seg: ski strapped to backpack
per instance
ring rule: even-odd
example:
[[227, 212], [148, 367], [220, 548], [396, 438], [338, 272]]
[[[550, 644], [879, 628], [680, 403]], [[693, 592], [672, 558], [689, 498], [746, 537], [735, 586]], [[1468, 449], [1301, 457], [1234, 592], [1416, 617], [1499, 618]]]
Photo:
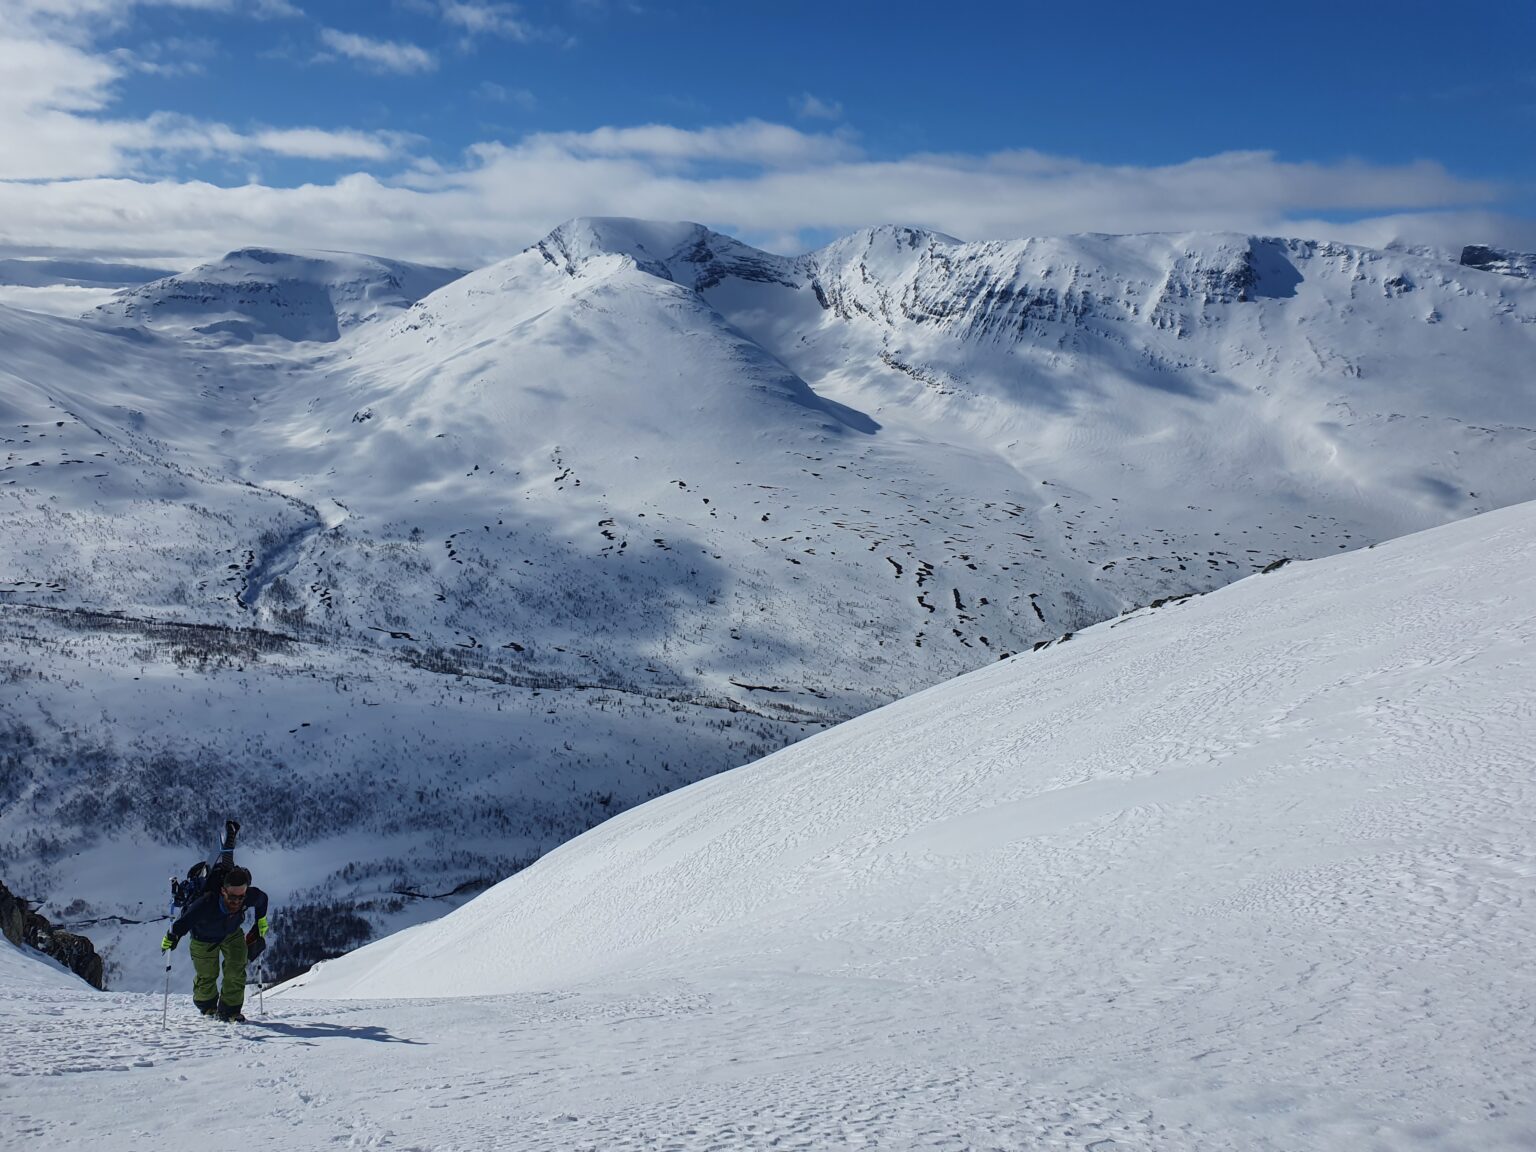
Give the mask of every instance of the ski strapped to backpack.
[[241, 825], [233, 819], [226, 821], [224, 836], [219, 852], [214, 862], [199, 861], [190, 868], [183, 879], [171, 877], [172, 908], [185, 908], [204, 893], [217, 890], [221, 886], [224, 875], [233, 867], [236, 842]]

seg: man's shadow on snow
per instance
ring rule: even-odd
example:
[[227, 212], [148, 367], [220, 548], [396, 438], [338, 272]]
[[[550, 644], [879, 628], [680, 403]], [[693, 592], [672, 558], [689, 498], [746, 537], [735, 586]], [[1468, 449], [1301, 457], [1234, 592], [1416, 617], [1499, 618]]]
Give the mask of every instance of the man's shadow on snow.
[[248, 1019], [245, 1027], [254, 1027], [282, 1035], [306, 1040], [345, 1038], [387, 1043], [423, 1045], [427, 1042], [394, 1036], [384, 1027], [375, 1025], [355, 1026], [346, 1026], [313, 1021], [297, 1023], [266, 1019]]

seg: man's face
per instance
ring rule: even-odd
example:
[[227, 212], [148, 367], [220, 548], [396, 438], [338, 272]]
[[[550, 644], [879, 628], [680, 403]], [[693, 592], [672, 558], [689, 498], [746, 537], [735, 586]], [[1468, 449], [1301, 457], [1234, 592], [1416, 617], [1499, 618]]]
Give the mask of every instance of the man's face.
[[246, 897], [247, 891], [247, 886], [222, 888], [222, 895], [227, 906], [232, 909], [242, 907]]

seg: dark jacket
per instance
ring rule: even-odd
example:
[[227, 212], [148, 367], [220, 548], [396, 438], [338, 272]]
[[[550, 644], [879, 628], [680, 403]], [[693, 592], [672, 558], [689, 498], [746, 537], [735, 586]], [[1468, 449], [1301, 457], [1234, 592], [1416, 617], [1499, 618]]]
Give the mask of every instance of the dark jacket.
[[263, 926], [268, 908], [268, 895], [253, 885], [249, 885], [245, 902], [240, 912], [229, 912], [219, 891], [208, 892], [194, 900], [171, 926], [170, 934], [177, 939], [189, 933], [196, 940], [208, 943], [219, 943], [235, 932], [242, 932], [247, 914], [254, 912], [258, 926]]

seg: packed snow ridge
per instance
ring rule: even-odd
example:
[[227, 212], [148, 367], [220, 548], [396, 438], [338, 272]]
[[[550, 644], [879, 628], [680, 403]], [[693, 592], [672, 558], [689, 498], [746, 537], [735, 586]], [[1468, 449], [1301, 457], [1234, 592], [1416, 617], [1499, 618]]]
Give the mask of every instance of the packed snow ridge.
[[1536, 927], [1536, 505], [1524, 504], [1323, 561], [1290, 564], [1215, 592], [1135, 612], [877, 710], [759, 761], [635, 808], [578, 838], [451, 914], [329, 962], [273, 993], [243, 1031], [207, 1025], [181, 993], [159, 1030], [160, 997], [61, 988], [50, 971], [0, 979], [0, 1025], [6, 1028], [0, 1122], [39, 1148], [184, 1146], [207, 1134], [209, 1098], [241, 1100], [224, 1124], [281, 1135], [285, 1145], [524, 1149], [1017, 1148], [1351, 1152], [1364, 1148], [1524, 1152], [1536, 1137], [1536, 1056], [1528, 1040]]
[[[929, 686], [1166, 597], [1211, 591], [1284, 558], [1318, 558], [1536, 497], [1536, 282], [1442, 256], [1238, 235], [1073, 236], [975, 244], [911, 228], [871, 228], [799, 257], [774, 256], [692, 223], [574, 220], [515, 257], [459, 277], [372, 258], [251, 252], [125, 293], [108, 309], [71, 321], [0, 307], [0, 683], [0, 753], [16, 766], [0, 801], [0, 877], [105, 950], [116, 987], [151, 985], [164, 876], [201, 854], [227, 814], [244, 819], [253, 865], [275, 871], [279, 971], [438, 913], [608, 816]], [[105, 824], [165, 849], [126, 860]], [[340, 944], [324, 906], [337, 898], [355, 913]]]

